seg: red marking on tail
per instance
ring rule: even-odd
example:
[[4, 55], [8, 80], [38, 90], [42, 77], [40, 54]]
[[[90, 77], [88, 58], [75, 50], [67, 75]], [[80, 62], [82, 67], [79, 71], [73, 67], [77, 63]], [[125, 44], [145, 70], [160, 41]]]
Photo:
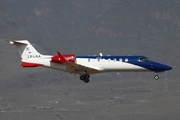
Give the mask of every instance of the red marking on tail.
[[34, 63], [22, 62], [21, 66], [24, 67], [33, 67], [44, 66], [41, 64]]

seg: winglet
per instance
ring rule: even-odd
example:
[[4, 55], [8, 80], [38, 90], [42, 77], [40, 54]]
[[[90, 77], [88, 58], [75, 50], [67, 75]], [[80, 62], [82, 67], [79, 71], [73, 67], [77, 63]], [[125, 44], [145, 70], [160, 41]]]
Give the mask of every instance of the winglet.
[[63, 63], [68, 61], [62, 56], [62, 55], [59, 51], [57, 53], [60, 59], [60, 61]]

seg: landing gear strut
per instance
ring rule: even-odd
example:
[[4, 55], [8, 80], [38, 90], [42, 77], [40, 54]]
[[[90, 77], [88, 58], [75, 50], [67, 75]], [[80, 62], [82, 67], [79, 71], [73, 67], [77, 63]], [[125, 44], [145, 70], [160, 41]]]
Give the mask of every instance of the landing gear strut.
[[89, 74], [84, 74], [80, 76], [80, 80], [85, 81], [83, 82], [87, 83], [89, 82], [89, 78], [90, 78]]
[[156, 74], [154, 77], [155, 80], [158, 80], [159, 78], [158, 74], [157, 76]]

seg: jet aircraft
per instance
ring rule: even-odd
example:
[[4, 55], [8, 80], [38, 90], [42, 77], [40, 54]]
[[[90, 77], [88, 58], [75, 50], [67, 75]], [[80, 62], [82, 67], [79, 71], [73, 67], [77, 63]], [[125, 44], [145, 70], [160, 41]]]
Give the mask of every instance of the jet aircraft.
[[[164, 72], [172, 69], [170, 66], [156, 62], [155, 62], [144, 56], [111, 56], [109, 55], [105, 56], [100, 53], [100, 55], [96, 55], [90, 56], [91, 55], [83, 56], [77, 56], [74, 54], [61, 54], [58, 50], [57, 55], [43, 55], [38, 52], [30, 43], [28, 40], [7, 40], [16, 47], [18, 51], [21, 56], [22, 60], [21, 59], [22, 63], [21, 66], [24, 67], [38, 67], [40, 66], [54, 69], [70, 73], [76, 75], [76, 74], [80, 76], [79, 78], [86, 83], [88, 83], [91, 74], [95, 74], [109, 72], [153, 72], [157, 73], [160, 72]], [[154, 77], [155, 81], [159, 79], [159, 76], [156, 74]]]

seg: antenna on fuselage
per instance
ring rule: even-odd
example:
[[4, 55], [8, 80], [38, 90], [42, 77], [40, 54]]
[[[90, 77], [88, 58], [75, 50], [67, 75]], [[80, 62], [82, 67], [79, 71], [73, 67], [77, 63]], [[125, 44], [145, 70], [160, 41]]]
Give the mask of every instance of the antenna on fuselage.
[[99, 53], [102, 58], [103, 54], [101, 53]]

